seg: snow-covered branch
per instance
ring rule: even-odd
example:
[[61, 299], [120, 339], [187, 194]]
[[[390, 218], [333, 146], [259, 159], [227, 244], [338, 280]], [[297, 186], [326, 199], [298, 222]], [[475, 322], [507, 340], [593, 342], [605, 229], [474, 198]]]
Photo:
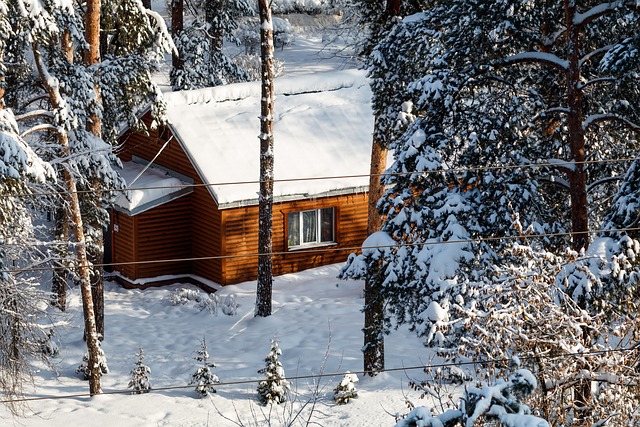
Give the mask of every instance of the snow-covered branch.
[[566, 73], [569, 67], [568, 61], [560, 58], [555, 54], [543, 52], [525, 52], [503, 58], [495, 63], [494, 65], [498, 67], [521, 63], [533, 63], [550, 66]]
[[26, 113], [20, 115], [16, 115], [15, 118], [16, 122], [18, 122], [39, 117], [45, 117], [51, 119], [55, 118], [54, 117], [54, 113], [49, 110], [37, 109], [39, 110], [33, 110]]
[[619, 175], [617, 176], [607, 177], [603, 179], [590, 183], [587, 187], [587, 193], [591, 192], [592, 189], [601, 185], [613, 182], [622, 181], [624, 177]]
[[24, 131], [20, 136], [21, 138], [25, 138], [26, 136], [36, 132], [43, 131], [59, 132], [57, 127], [50, 124], [39, 124], [41, 125], [34, 126]]
[[586, 131], [593, 125], [603, 122], [617, 122], [621, 123], [626, 126], [630, 130], [636, 133], [640, 133], [640, 124], [634, 122], [624, 117], [614, 114], [595, 114], [586, 118], [583, 124], [583, 129]]
[[612, 2], [602, 3], [593, 7], [587, 11], [583, 13], [576, 13], [573, 20], [573, 25], [578, 26], [583, 26], [601, 17], [614, 11], [618, 8], [623, 6], [625, 2], [624, 0], [621, 0]]

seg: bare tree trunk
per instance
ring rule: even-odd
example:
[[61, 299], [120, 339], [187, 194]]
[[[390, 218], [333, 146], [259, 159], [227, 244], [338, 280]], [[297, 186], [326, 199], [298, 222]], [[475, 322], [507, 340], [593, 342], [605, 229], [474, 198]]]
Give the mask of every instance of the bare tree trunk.
[[145, 8], [151, 10], [151, 0], [142, 0], [142, 3]]
[[572, 167], [568, 172], [568, 177], [570, 188], [573, 249], [577, 251], [587, 248], [589, 244], [588, 227], [587, 183], [585, 159], [585, 131], [583, 127], [583, 100], [580, 66], [580, 27], [572, 23], [577, 12], [575, 2], [565, 1], [567, 13], [568, 33], [568, 44], [567, 49], [569, 66], [567, 78], [568, 126]]
[[69, 214], [66, 204], [56, 210], [54, 219], [55, 223], [55, 239], [60, 242], [60, 246], [56, 251], [56, 258], [65, 260], [57, 266], [59, 267], [54, 269], [52, 275], [52, 286], [51, 305], [58, 308], [62, 311], [66, 311], [68, 273], [66, 266], [66, 262], [69, 255]]
[[[581, 27], [574, 23], [577, 12], [575, 1], [565, 0], [566, 21], [568, 25], [567, 32], [567, 49], [568, 57], [567, 86], [568, 126], [571, 161], [573, 162], [567, 173], [570, 188], [571, 206], [572, 236], [573, 249], [579, 251], [589, 246], [588, 226], [587, 183], [585, 159], [585, 131], [583, 127], [583, 99], [580, 63], [581, 58], [580, 49], [580, 37]], [[592, 398], [591, 381], [583, 378], [574, 386], [574, 406], [576, 410], [575, 417], [578, 425], [588, 426], [592, 424], [592, 415], [591, 404]], [[587, 329], [583, 327], [583, 339], [587, 348], [589, 348], [590, 337]], [[581, 367], [588, 370], [587, 366]]]
[[255, 316], [267, 317], [271, 315], [272, 309], [272, 210], [273, 198], [273, 172], [274, 162], [273, 151], [274, 143], [273, 128], [274, 106], [274, 54], [271, 10], [269, 0], [259, 0], [259, 13], [260, 17], [262, 89], [260, 127], [260, 191], [259, 200], [258, 275]]
[[[88, 0], [85, 15], [85, 39], [89, 48], [85, 51], [84, 62], [87, 67], [100, 62], [100, 28], [101, 0]], [[104, 282], [102, 267], [92, 267], [91, 280], [92, 292], [97, 333], [100, 340], [104, 339], [105, 332], [104, 327]], [[102, 228], [97, 215], [91, 215], [91, 226], [96, 234], [93, 238], [93, 246], [87, 249], [87, 254], [92, 266], [103, 264], [103, 243]], [[92, 115], [87, 127], [94, 136], [101, 137], [101, 119], [96, 115]], [[96, 209], [100, 209], [101, 199], [101, 184], [95, 180], [92, 189], [97, 191], [98, 196]], [[95, 90], [99, 102], [101, 102], [99, 90], [96, 85]]]
[[[183, 30], [184, 26], [183, 14], [184, 10], [184, 0], [172, 0], [171, 5], [171, 34], [175, 42], [176, 39]], [[175, 69], [183, 69], [184, 64], [177, 51], [172, 52], [172, 67]]]
[[[379, 275], [377, 271], [369, 271], [364, 285], [364, 324], [363, 331], [364, 335], [363, 356], [364, 370], [367, 374], [372, 376], [384, 369], [385, 362], [384, 357], [384, 300], [380, 293], [380, 285], [376, 279]], [[377, 130], [378, 124], [377, 117], [374, 126], [374, 138], [372, 142], [372, 148], [370, 164], [370, 174], [368, 200], [368, 213], [367, 236], [381, 230], [383, 219], [377, 209], [377, 203], [384, 193], [384, 188], [381, 182], [381, 174], [385, 172], [388, 140], [380, 140]], [[400, 15], [401, 0], [387, 0], [384, 13], [388, 21]]]
[[[75, 181], [70, 171], [65, 168], [64, 173], [64, 180], [69, 199], [71, 212], [71, 221], [73, 225], [76, 254], [79, 271], [79, 276], [82, 298], [84, 319], [87, 342], [90, 395], [101, 394], [101, 387], [100, 383], [101, 373], [99, 362], [99, 344], [95, 321], [88, 263], [86, 252], [86, 243], [84, 235], [82, 220]], [[60, 109], [62, 100], [57, 88], [53, 86], [50, 78], [37, 47], [34, 45], [32, 50], [41, 82], [49, 95], [50, 102], [54, 109]], [[60, 127], [57, 133], [59, 144], [67, 155], [69, 150], [68, 137], [64, 130]]]
[[[58, 207], [54, 213], [55, 233], [55, 238], [61, 243], [56, 252], [56, 257], [64, 261], [54, 268], [52, 274], [52, 286], [51, 305], [58, 308], [62, 311], [66, 310], [67, 295], [68, 273], [66, 266], [67, 260], [70, 254], [68, 242], [70, 237], [69, 230], [69, 213], [67, 203], [63, 203], [63, 206]], [[74, 51], [70, 30], [65, 30], [62, 35], [61, 40], [61, 48], [69, 62], [73, 63], [74, 59], [73, 55]]]
[[[367, 374], [372, 376], [383, 370], [385, 365], [384, 354], [384, 301], [380, 293], [379, 283], [374, 278], [379, 276], [370, 271], [369, 277], [365, 280], [364, 295], [365, 300], [364, 307], [364, 337], [363, 354], [364, 370]], [[374, 138], [372, 146], [368, 200], [368, 213], [367, 236], [381, 230], [383, 219], [376, 206], [378, 201], [383, 196], [384, 188], [381, 182], [381, 176], [386, 168], [387, 149], [383, 141]]]

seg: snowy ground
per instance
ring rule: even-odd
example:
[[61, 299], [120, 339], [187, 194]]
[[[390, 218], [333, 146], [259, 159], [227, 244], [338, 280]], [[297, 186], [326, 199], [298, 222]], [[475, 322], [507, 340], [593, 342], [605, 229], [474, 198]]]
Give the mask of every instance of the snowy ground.
[[[170, 294], [180, 288], [197, 289], [186, 284], [143, 290], [127, 290], [108, 282], [106, 292], [106, 338], [103, 345], [110, 371], [102, 380], [104, 395], [88, 398], [88, 382], [80, 379], [75, 371], [86, 348], [82, 338], [82, 312], [78, 289], [73, 289], [68, 312], [53, 319], [65, 325], [58, 337], [61, 355], [53, 360], [57, 373], [42, 367], [35, 377], [35, 388], [27, 389], [28, 397], [44, 399], [29, 401], [23, 418], [13, 418], [0, 405], [0, 424], [53, 427], [86, 424], [116, 426], [201, 426], [266, 425], [269, 408], [256, 403], [256, 382], [217, 386], [218, 393], [207, 399], [199, 399], [192, 387], [153, 391], [145, 395], [109, 394], [118, 391], [126, 391], [138, 347], [144, 348], [153, 388], [187, 386], [197, 364], [193, 358], [202, 338], [206, 337], [210, 355], [217, 367], [214, 371], [223, 382], [254, 381], [264, 377], [256, 372], [262, 368], [273, 337], [278, 338], [283, 354], [281, 359], [288, 377], [362, 370], [362, 283], [336, 280], [339, 264], [275, 278], [273, 316], [266, 318], [254, 318], [255, 282], [226, 287], [217, 293], [222, 300], [233, 292], [241, 306], [234, 317], [201, 310], [195, 302], [175, 306], [169, 302]], [[406, 413], [405, 397], [420, 405], [428, 404], [407, 388], [408, 377], [423, 378], [422, 370], [415, 369], [405, 372], [401, 370], [385, 373], [373, 378], [359, 376], [359, 398], [346, 405], [337, 405], [332, 401], [333, 389], [344, 375], [321, 378], [318, 404], [312, 414], [306, 407], [304, 414], [321, 426], [394, 426], [393, 413]], [[386, 338], [386, 368], [412, 367], [428, 362], [428, 352], [411, 332], [398, 330]], [[309, 379], [293, 380], [294, 404], [274, 405], [271, 416], [272, 426], [287, 426], [288, 413], [313, 399], [313, 381]]]
[[[325, 377], [320, 380], [315, 409], [304, 405], [314, 400], [313, 379], [292, 379], [294, 403], [264, 408], [256, 402], [256, 381], [264, 377], [256, 372], [262, 368], [272, 338], [277, 337], [284, 354], [281, 359], [288, 377], [362, 370], [362, 283], [342, 282], [335, 279], [339, 264], [276, 278], [274, 288], [274, 314], [268, 318], [254, 318], [255, 282], [227, 287], [218, 292], [221, 299], [233, 292], [241, 305], [238, 314], [229, 316], [201, 311], [195, 302], [176, 306], [169, 302], [171, 293], [182, 287], [195, 288], [178, 284], [169, 287], [141, 290], [126, 290], [109, 282], [106, 288], [106, 338], [103, 345], [110, 371], [102, 380], [104, 395], [88, 398], [88, 384], [75, 373], [86, 347], [82, 339], [82, 312], [78, 289], [71, 290], [68, 312], [60, 316], [50, 309], [52, 320], [60, 325], [58, 341], [62, 353], [53, 360], [55, 372], [43, 366], [35, 373], [34, 386], [26, 388], [27, 397], [36, 399], [26, 403], [23, 417], [13, 418], [4, 406], [0, 404], [0, 425], [53, 427], [88, 424], [102, 426], [225, 426], [290, 425], [291, 415], [303, 407], [302, 416], [321, 426], [394, 426], [393, 412], [407, 413], [406, 398], [419, 405], [424, 404], [408, 387], [408, 377], [422, 378], [424, 374], [418, 369], [384, 373], [374, 378], [359, 376], [359, 398], [346, 405], [335, 405], [332, 400], [333, 390], [343, 375]], [[323, 51], [322, 32], [304, 17], [300, 17], [294, 43], [275, 53], [284, 62], [286, 76], [348, 68], [355, 65]], [[413, 367], [429, 362], [430, 354], [412, 333], [400, 329], [386, 338], [386, 362], [388, 368]], [[217, 394], [208, 399], [199, 399], [188, 383], [197, 365], [193, 359], [203, 337], [207, 340], [210, 355], [217, 366], [215, 372], [223, 382], [237, 382], [230, 385], [219, 385]], [[171, 388], [140, 395], [116, 393], [126, 390], [139, 346], [144, 350], [153, 388]], [[167, 72], [156, 77], [166, 90]], [[165, 3], [155, 0], [154, 5]]]

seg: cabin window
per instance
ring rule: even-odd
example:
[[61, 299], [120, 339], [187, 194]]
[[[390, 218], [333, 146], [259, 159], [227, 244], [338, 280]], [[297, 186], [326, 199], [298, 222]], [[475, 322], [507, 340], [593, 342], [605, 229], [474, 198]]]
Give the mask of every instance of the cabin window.
[[320, 209], [310, 210], [288, 213], [288, 247], [293, 248], [325, 244], [334, 242], [334, 208], [324, 208]]

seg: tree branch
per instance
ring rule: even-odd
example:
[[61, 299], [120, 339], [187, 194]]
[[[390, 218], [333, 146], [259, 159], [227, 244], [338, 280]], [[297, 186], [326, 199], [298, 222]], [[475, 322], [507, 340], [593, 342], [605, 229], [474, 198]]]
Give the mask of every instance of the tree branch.
[[590, 116], [586, 118], [583, 124], [583, 129], [586, 131], [592, 126], [599, 123], [611, 121], [612, 122], [619, 122], [626, 126], [630, 130], [636, 133], [640, 134], [640, 124], [635, 123], [628, 119], [624, 117], [614, 114], [596, 114]]
[[554, 54], [542, 52], [525, 52], [503, 58], [494, 63], [494, 66], [498, 67], [521, 63], [528, 63], [544, 65], [554, 68], [566, 73], [569, 67], [568, 61], [560, 58]]

